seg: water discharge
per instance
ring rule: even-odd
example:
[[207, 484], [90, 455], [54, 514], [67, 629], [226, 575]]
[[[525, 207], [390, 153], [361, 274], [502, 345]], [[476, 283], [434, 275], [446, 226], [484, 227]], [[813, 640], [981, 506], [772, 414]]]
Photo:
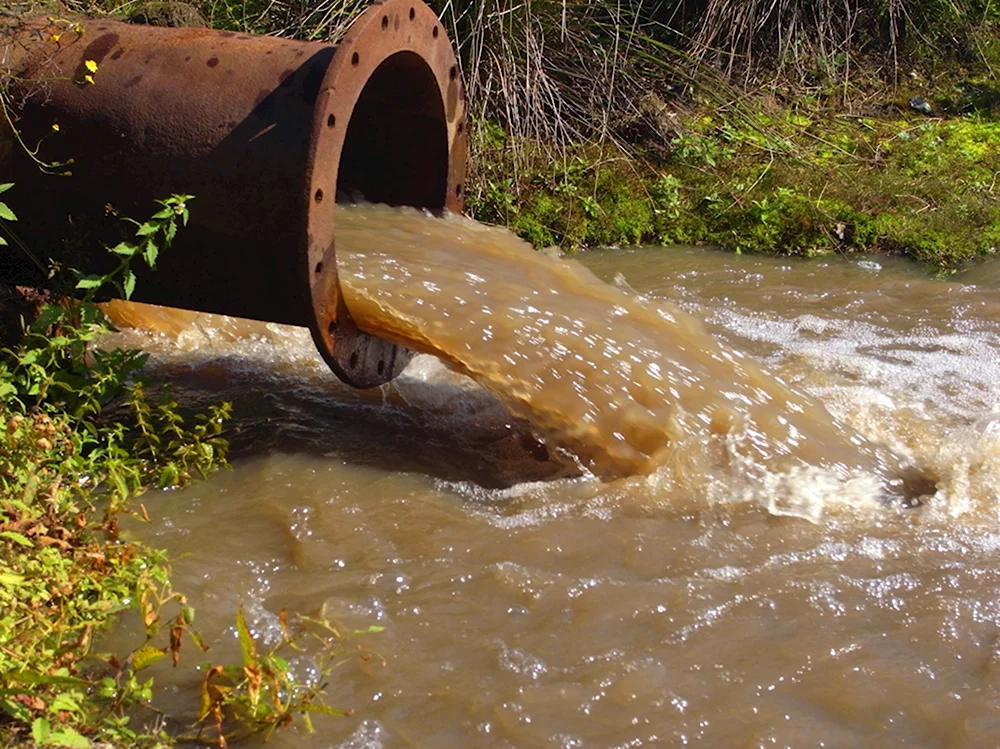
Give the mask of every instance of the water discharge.
[[810, 491], [815, 492], [824, 478], [829, 489], [849, 479], [874, 478], [880, 467], [876, 451], [854, 432], [835, 422], [822, 407], [761, 370], [755, 363], [713, 339], [696, 319], [666, 302], [654, 302], [602, 282], [581, 264], [536, 252], [505, 230], [484, 226], [455, 215], [439, 220], [417, 211], [364, 205], [341, 208], [338, 213], [338, 244], [343, 255], [341, 266], [347, 303], [360, 327], [443, 359], [484, 386], [542, 431], [548, 441], [569, 450], [590, 471], [606, 479], [660, 471], [686, 491], [704, 491], [722, 472], [731, 490], [737, 478], [749, 489], [770, 479], [769, 494], [788, 493], [777, 505], [797, 506], [807, 473]]
[[[235, 468], [183, 492], [147, 498], [154, 524], [130, 529], [172, 553], [178, 585], [189, 594], [216, 659], [239, 660], [232, 620], [242, 603], [259, 637], [277, 638], [279, 611], [332, 618], [348, 629], [381, 623], [387, 631], [368, 643], [381, 657], [349, 660], [331, 687], [333, 704], [357, 710], [354, 718], [324, 723], [318, 736], [279, 734], [278, 747], [895, 746], [993, 747], [1000, 732], [1000, 533], [1000, 264], [988, 264], [943, 282], [890, 259], [787, 261], [680, 248], [592, 252], [573, 263], [527, 252], [509, 235], [455, 218], [431, 220], [413, 212], [346, 208], [338, 217], [338, 251], [348, 304], [360, 322], [424, 350], [442, 349], [450, 366], [486, 387], [419, 355], [399, 379], [375, 392], [351, 392], [324, 369], [305, 330], [138, 306], [114, 305], [114, 317], [137, 328], [118, 333], [116, 342], [152, 350], [151, 369], [188, 402], [226, 398], [236, 401]], [[156, 674], [160, 704], [183, 722], [197, 709], [197, 676], [162, 668]], [[884, 486], [903, 466], [925, 477], [926, 502], [913, 510], [882, 502]], [[309, 679], [311, 660], [305, 651], [293, 663]]]

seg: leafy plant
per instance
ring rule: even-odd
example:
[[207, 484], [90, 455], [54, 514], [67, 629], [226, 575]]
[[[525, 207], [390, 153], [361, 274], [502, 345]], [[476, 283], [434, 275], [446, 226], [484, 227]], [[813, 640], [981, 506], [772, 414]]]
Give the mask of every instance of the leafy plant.
[[[310, 714], [315, 713], [332, 716], [343, 716], [352, 713], [326, 706], [321, 701], [329, 676], [348, 653], [354, 653], [344, 644], [351, 636], [381, 632], [383, 627], [374, 626], [345, 635], [329, 622], [301, 616], [304, 627], [296, 634], [291, 634], [287, 613], [283, 610], [280, 615], [282, 639], [266, 652], [251, 634], [242, 607], [237, 614], [236, 625], [243, 665], [204, 665], [197, 735], [200, 739], [205, 727], [214, 729], [217, 742], [223, 747], [227, 746], [227, 733], [230, 738], [261, 733], [269, 736], [275, 729], [289, 725], [296, 714], [302, 714], [307, 732], [314, 731]], [[279, 651], [290, 650], [301, 651], [304, 638], [319, 644], [319, 655], [314, 663], [318, 677], [307, 683], [296, 678], [287, 660], [278, 655]], [[227, 732], [227, 724], [236, 728]]]
[[113, 284], [121, 297], [127, 300], [131, 298], [135, 288], [136, 278], [130, 264], [137, 257], [141, 257], [152, 270], [155, 266], [161, 248], [168, 248], [176, 236], [178, 220], [185, 227], [189, 219], [188, 201], [194, 198], [190, 195], [175, 195], [167, 199], [157, 201], [162, 208], [148, 220], [142, 223], [129, 218], [123, 219], [137, 226], [135, 234], [136, 242], [124, 241], [108, 250], [118, 257], [118, 265], [103, 275], [91, 274], [80, 276], [75, 288], [88, 292], [85, 301], [91, 301], [99, 290], [107, 284]]
[[[15, 221], [17, 220], [16, 216], [6, 203], [0, 201], [0, 224], [3, 221]], [[13, 187], [13, 183], [0, 184], [0, 195]], [[8, 245], [8, 243], [4, 237], [0, 234], [0, 247]]]
[[[147, 518], [145, 509], [133, 499], [151, 486], [180, 486], [224, 463], [227, 447], [221, 429], [231, 410], [226, 403], [211, 408], [190, 426], [173, 401], [148, 402], [139, 373], [147, 357], [139, 351], [93, 349], [94, 342], [109, 328], [93, 299], [105, 284], [130, 294], [135, 283], [130, 264], [136, 256], [153, 265], [159, 247], [167, 247], [187, 217], [187, 195], [161, 201], [161, 209], [149, 222], [137, 223], [136, 240], [114, 247], [118, 265], [102, 276], [79, 276], [77, 286], [84, 299], [45, 304], [17, 347], [0, 349], [0, 714], [0, 735], [29, 735], [41, 746], [89, 746], [88, 735], [140, 743], [156, 738], [129, 730], [127, 710], [149, 701], [151, 683], [138, 674], [156, 659], [170, 653], [176, 658], [193, 616], [182, 595], [172, 589], [164, 555], [118, 536], [118, 514], [128, 512]], [[95, 636], [122, 612], [132, 609], [140, 612], [148, 642], [123, 659], [92, 652]], [[158, 648], [151, 641], [165, 628], [170, 642]], [[109, 420], [109, 406], [124, 408], [123, 419]], [[162, 618], [166, 605], [181, 608], [173, 618]]]

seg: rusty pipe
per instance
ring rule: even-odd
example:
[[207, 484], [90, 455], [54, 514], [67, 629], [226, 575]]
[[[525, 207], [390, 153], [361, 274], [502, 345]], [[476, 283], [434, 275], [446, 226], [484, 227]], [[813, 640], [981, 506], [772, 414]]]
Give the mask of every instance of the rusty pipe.
[[[148, 216], [154, 199], [181, 192], [195, 194], [190, 227], [179, 233], [170, 252], [162, 255], [156, 273], [140, 280], [135, 297], [141, 301], [310, 327], [320, 354], [342, 380], [356, 387], [371, 387], [390, 380], [406, 364], [407, 352], [356, 329], [341, 295], [336, 262], [334, 208], [337, 196], [438, 210], [462, 208], [466, 152], [466, 111], [458, 64], [449, 39], [434, 12], [419, 0], [391, 0], [368, 7], [335, 45], [205, 29], [152, 27], [89, 19], [78, 28], [52, 19], [30, 19], [3, 39], [0, 60], [10, 74], [9, 97], [16, 127], [27, 144], [41, 143], [39, 156], [48, 161], [73, 160], [70, 177], [43, 174], [12, 138], [0, 136], [0, 176], [18, 186], [4, 197], [20, 218], [13, 227], [31, 248], [85, 271], [105, 255], [97, 239], [112, 241], [121, 224], [106, 216], [108, 203], [120, 215]], [[0, 281], [45, 284], [26, 262], [9, 251], [0, 260]], [[87, 60], [98, 64], [91, 85]]]

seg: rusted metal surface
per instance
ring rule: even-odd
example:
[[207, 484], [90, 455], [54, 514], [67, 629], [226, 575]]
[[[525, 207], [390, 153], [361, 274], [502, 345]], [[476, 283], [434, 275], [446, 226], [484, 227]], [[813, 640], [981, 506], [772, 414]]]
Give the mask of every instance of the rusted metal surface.
[[[113, 241], [121, 223], [105, 215], [108, 203], [121, 215], [148, 216], [156, 199], [179, 191], [194, 194], [190, 226], [181, 232], [153, 275], [140, 279], [136, 297], [143, 301], [311, 327], [319, 351], [340, 378], [357, 387], [373, 387], [396, 376], [409, 354], [357, 330], [341, 297], [336, 264], [334, 208], [338, 195], [436, 209], [462, 210], [466, 153], [465, 103], [453, 47], [433, 11], [421, 2], [389, 0], [366, 9], [336, 46], [203, 29], [157, 28], [97, 20], [86, 21], [81, 34], [43, 19], [29, 21], [7, 43], [2, 58], [17, 75], [13, 92], [18, 128], [29, 145], [43, 140], [39, 155], [49, 161], [73, 160], [71, 177], [43, 175], [19, 148], [0, 149], [0, 174], [18, 186], [5, 196], [20, 219], [15, 230], [36, 251], [77, 267], [100, 263], [104, 254], [95, 240]], [[0, 266], [0, 277], [13, 283], [42, 282], [8, 253]], [[88, 59], [98, 64], [93, 85], [86, 81]]]

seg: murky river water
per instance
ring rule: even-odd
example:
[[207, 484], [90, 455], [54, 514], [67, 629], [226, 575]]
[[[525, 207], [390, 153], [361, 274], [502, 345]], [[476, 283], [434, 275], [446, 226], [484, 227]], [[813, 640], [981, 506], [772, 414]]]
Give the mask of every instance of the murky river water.
[[[579, 259], [597, 275], [632, 292], [607, 291], [611, 337], [616, 304], [636, 318], [668, 302], [700, 320], [724, 346], [691, 367], [694, 389], [677, 394], [685, 415], [709, 413], [672, 433], [706, 449], [677, 463], [648, 449], [649, 421], [632, 442], [623, 430], [614, 451], [589, 449], [572, 425], [592, 424], [572, 401], [554, 408], [507, 396], [517, 417], [495, 396], [428, 356], [418, 356], [400, 379], [374, 393], [353, 393], [325, 370], [304, 330], [136, 308], [123, 314], [142, 326], [117, 337], [155, 351], [153, 368], [191, 402], [228, 398], [236, 403], [234, 468], [190, 489], [147, 497], [154, 524], [130, 529], [174, 557], [175, 583], [190, 596], [215, 660], [239, 660], [233, 618], [242, 603], [258, 636], [277, 639], [279, 611], [332, 618], [346, 629], [385, 626], [362, 642], [375, 657], [349, 657], [331, 682], [329, 703], [356, 710], [350, 718], [320, 720], [317, 734], [281, 732], [271, 740], [278, 747], [425, 747], [853, 746], [1000, 747], [1000, 301], [1000, 263], [942, 281], [929, 278], [905, 263], [878, 258], [795, 261], [739, 257], [698, 248], [589, 252]], [[500, 391], [508, 374], [482, 374], [491, 357], [478, 346], [483, 320], [470, 313], [442, 325], [458, 364]], [[155, 672], [162, 705], [183, 722], [196, 710], [198, 672], [163, 668]], [[383, 259], [346, 256], [350, 224], [343, 220], [339, 245], [345, 285], [356, 316], [365, 318], [364, 274], [387, 275]], [[886, 481], [890, 451], [931, 493], [920, 507], [904, 509], [871, 486]], [[644, 340], [644, 364], [681, 355], [638, 325], [621, 342]], [[438, 290], [413, 285], [426, 308], [464, 269], [438, 265]], [[735, 425], [764, 447], [752, 453], [722, 438]], [[517, 360], [528, 347], [512, 333], [497, 351]], [[539, 421], [553, 451], [534, 439], [524, 417]], [[791, 385], [790, 391], [757, 372], [753, 358]], [[523, 277], [546, 291], [554, 287], [537, 268]], [[382, 234], [400, 242], [413, 233], [402, 225]], [[310, 674], [309, 652], [294, 656], [302, 675]], [[746, 378], [772, 395], [756, 401]], [[775, 400], [800, 410], [767, 411]], [[789, 442], [788, 422], [805, 437]], [[728, 403], [734, 417], [713, 421]], [[653, 472], [622, 478], [631, 466]], [[552, 312], [551, 299], [531, 313]]]

